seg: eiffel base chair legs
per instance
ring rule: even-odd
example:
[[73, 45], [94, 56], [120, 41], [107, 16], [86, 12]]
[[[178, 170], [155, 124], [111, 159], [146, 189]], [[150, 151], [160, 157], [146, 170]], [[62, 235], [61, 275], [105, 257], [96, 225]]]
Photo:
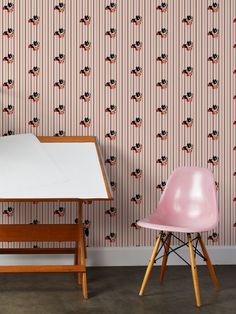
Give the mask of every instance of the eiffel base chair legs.
[[[190, 233], [187, 234], [188, 242], [184, 242], [170, 232], [169, 232], [165, 238], [165, 234], [161, 231], [156, 241], [150, 260], [148, 264], [142, 284], [139, 293], [140, 296], [142, 296], [145, 288], [149, 279], [153, 266], [157, 259], [157, 257], [162, 247], [164, 248], [164, 252], [163, 256], [159, 257], [158, 259], [162, 258], [162, 262], [160, 274], [160, 283], [164, 282], [163, 281], [169, 254], [173, 252], [185, 261], [191, 268], [194, 289], [197, 307], [201, 306], [200, 290], [199, 287], [197, 269], [195, 258], [196, 254], [203, 258], [207, 265], [211, 278], [216, 289], [220, 288], [219, 287], [218, 281], [212, 264], [203, 241], [199, 232], [193, 240]], [[186, 261], [175, 251], [179, 248], [185, 246], [185, 245], [189, 247], [190, 264]], [[171, 248], [170, 244], [172, 236], [181, 241], [182, 245], [175, 249]], [[198, 241], [201, 247], [202, 253], [197, 249], [197, 245]], [[193, 241], [197, 239], [197, 243], [194, 246]]]

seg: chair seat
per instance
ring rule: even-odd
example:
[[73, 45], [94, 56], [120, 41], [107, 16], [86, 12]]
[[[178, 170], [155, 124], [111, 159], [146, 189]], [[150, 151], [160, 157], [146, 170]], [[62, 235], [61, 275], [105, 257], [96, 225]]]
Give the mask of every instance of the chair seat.
[[207, 231], [209, 230], [209, 225], [204, 227], [205, 226], [194, 226], [188, 227], [190, 226], [185, 227], [183, 226], [179, 226], [165, 225], [158, 221], [158, 220], [155, 214], [155, 222], [152, 220], [153, 216], [152, 215], [148, 217], [137, 222], [137, 226], [138, 225], [145, 228], [163, 231], [176, 232], [187, 233], [191, 233]]

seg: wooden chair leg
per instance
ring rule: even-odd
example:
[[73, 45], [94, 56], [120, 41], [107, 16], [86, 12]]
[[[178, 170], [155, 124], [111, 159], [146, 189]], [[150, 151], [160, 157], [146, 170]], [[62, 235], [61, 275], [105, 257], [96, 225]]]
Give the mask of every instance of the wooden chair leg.
[[142, 283], [141, 288], [139, 292], [139, 295], [142, 296], [147, 283], [150, 276], [157, 253], [160, 245], [162, 234], [162, 232], [161, 231], [158, 237], [152, 253], [148, 266], [146, 270], [146, 272]]
[[206, 262], [211, 278], [216, 289], [218, 289], [219, 288], [219, 284], [215, 273], [214, 268], [212, 264], [209, 256], [204, 243], [199, 233], [199, 241], [203, 254], [205, 258]]
[[192, 243], [191, 236], [192, 235], [188, 234], [188, 242], [190, 258], [191, 266], [192, 275], [194, 288], [195, 293], [196, 301], [197, 306], [200, 307], [201, 305], [200, 295], [198, 279], [197, 270], [195, 259], [193, 246]]
[[166, 268], [168, 258], [168, 254], [170, 246], [171, 238], [171, 233], [168, 233], [166, 243], [165, 241], [164, 248], [164, 256], [163, 256], [161, 269], [160, 276], [160, 283], [164, 282], [163, 281]]

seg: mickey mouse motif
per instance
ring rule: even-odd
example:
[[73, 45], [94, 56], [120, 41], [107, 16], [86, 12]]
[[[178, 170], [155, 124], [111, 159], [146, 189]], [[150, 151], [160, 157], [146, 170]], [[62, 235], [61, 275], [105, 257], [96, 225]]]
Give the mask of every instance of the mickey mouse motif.
[[192, 41], [188, 41], [182, 45], [182, 48], [186, 49], [187, 51], [191, 51], [193, 48], [193, 42]]
[[208, 57], [208, 61], [213, 62], [211, 63], [215, 64], [219, 62], [219, 55], [215, 53], [213, 53], [212, 56]]
[[131, 198], [131, 202], [133, 202], [137, 205], [141, 204], [142, 202], [142, 196], [139, 194], [137, 194]]
[[117, 8], [117, 4], [113, 2], [112, 2], [104, 8], [106, 9], [104, 10], [107, 10], [111, 12], [112, 13], [116, 12]]
[[7, 209], [3, 210], [3, 215], [7, 215], [8, 217], [12, 217], [14, 215], [15, 211], [13, 207], [8, 207]]
[[139, 220], [134, 221], [136, 222], [132, 222], [130, 226], [131, 228], [135, 228], [137, 230], [141, 229], [141, 225], [140, 227], [137, 223]]
[[80, 99], [84, 100], [85, 102], [89, 102], [91, 99], [91, 94], [89, 92], [85, 92], [84, 94], [80, 96]]
[[157, 61], [160, 61], [162, 63], [167, 63], [168, 59], [168, 55], [164, 53], [162, 53], [161, 56], [160, 55], [157, 59]]
[[193, 119], [190, 117], [187, 118], [187, 119], [182, 122], [182, 125], [189, 127], [192, 127], [193, 123]]
[[166, 166], [167, 164], [168, 158], [167, 157], [163, 155], [163, 157], [162, 155], [159, 159], [158, 158], [156, 162], [160, 164], [162, 165], [160, 166]]
[[193, 71], [193, 67], [189, 66], [183, 70], [182, 73], [183, 74], [184, 74], [190, 77], [191, 75], [192, 77]]
[[90, 42], [86, 40], [87, 41], [83, 41], [85, 42], [81, 44], [80, 47], [81, 49], [82, 47], [85, 51], [89, 51], [91, 48], [91, 42]]
[[136, 25], [141, 25], [142, 21], [142, 17], [140, 15], [136, 15], [133, 19], [132, 17], [131, 23], [134, 23]]
[[142, 42], [141, 41], [137, 41], [131, 45], [131, 48], [133, 48], [137, 51], [140, 51], [142, 47]]
[[134, 151], [136, 153], [140, 153], [142, 150], [142, 144], [138, 143], [137, 143], [135, 145], [131, 147], [131, 151]]
[[2, 59], [4, 60], [2, 61], [5, 61], [9, 64], [14, 62], [14, 55], [11, 53], [10, 53]]
[[161, 182], [161, 183], [157, 185], [157, 189], [158, 189], [162, 190], [160, 191], [163, 192], [166, 186], [166, 182], [164, 181]]
[[219, 157], [218, 157], [214, 155], [213, 156], [213, 157], [208, 159], [208, 163], [212, 164], [214, 166], [218, 165], [219, 161]]
[[53, 10], [59, 11], [59, 13], [63, 13], [65, 10], [65, 3], [61, 2], [53, 8], [55, 9]]
[[10, 2], [7, 3], [7, 4], [3, 6], [3, 10], [7, 11], [9, 13], [14, 11], [14, 3]]
[[40, 43], [37, 41], [33, 41], [33, 43], [29, 44], [29, 46], [28, 47], [33, 49], [33, 51], [38, 51], [40, 46]]
[[211, 6], [210, 4], [208, 7], [208, 11], [209, 10], [215, 13], [216, 12], [218, 12], [219, 8], [219, 4], [217, 2], [213, 2]]
[[162, 89], [166, 89], [168, 86], [168, 81], [166, 79], [162, 79], [161, 81], [156, 84], [156, 85]]
[[54, 112], [59, 114], [60, 115], [64, 114], [65, 110], [65, 106], [61, 105], [60, 105], [54, 109]]
[[116, 233], [112, 232], [111, 232], [109, 236], [108, 234], [105, 238], [105, 240], [107, 240], [111, 243], [116, 241], [117, 235]]
[[208, 112], [212, 113], [213, 115], [218, 114], [219, 110], [219, 106], [217, 105], [213, 105], [212, 107], [208, 108]]
[[167, 12], [168, 6], [169, 5], [165, 2], [162, 2], [161, 4], [157, 6], [157, 10], [160, 10], [162, 13]]
[[134, 118], [136, 119], [132, 121], [131, 124], [132, 125], [134, 125], [136, 127], [141, 127], [142, 123], [142, 119], [138, 117], [136, 118]]
[[54, 58], [54, 61], [57, 61], [59, 63], [64, 63], [65, 59], [65, 55], [64, 54], [60, 54]]
[[3, 108], [3, 112], [8, 113], [6, 114], [10, 115], [14, 113], [14, 106], [10, 105], [8, 105], [8, 106]]
[[109, 159], [108, 157], [105, 161], [105, 163], [111, 165], [111, 166], [116, 165], [117, 159], [116, 157], [112, 155], [112, 157], [111, 155]]
[[142, 68], [140, 66], [136, 66], [135, 68], [131, 70], [131, 74], [135, 74], [135, 76], [141, 76], [142, 72]]
[[65, 85], [65, 80], [61, 79], [58, 80], [58, 81], [54, 83], [54, 87], [58, 87], [60, 89], [64, 89]]
[[59, 207], [58, 209], [54, 210], [54, 215], [58, 215], [60, 217], [64, 217], [65, 213], [65, 208], [63, 207]]
[[140, 102], [142, 99], [142, 93], [138, 92], [137, 92], [131, 96], [131, 99], [133, 99], [137, 102]]
[[58, 36], [60, 38], [64, 38], [65, 34], [65, 29], [61, 28], [58, 29], [58, 30], [54, 32], [54, 36]]
[[117, 59], [117, 58], [116, 54], [112, 53], [107, 57], [106, 56], [105, 61], [108, 61], [110, 63], [115, 63]]
[[111, 38], [115, 38], [117, 34], [117, 30], [114, 28], [110, 28], [110, 30], [108, 31], [106, 31], [105, 35], [107, 35]]
[[12, 79], [8, 79], [7, 81], [3, 83], [3, 87], [7, 87], [7, 89], [12, 89], [14, 86], [14, 81]]
[[61, 130], [60, 129], [57, 133], [56, 132], [54, 136], [60, 137], [65, 136], [65, 131]]
[[7, 132], [2, 135], [5, 136], [10, 136], [15, 134], [15, 132], [11, 130], [8, 130]]
[[39, 126], [40, 119], [36, 117], [34, 118], [28, 122], [28, 125], [30, 125], [35, 128]]
[[80, 120], [80, 125], [81, 125], [87, 128], [91, 126], [91, 119], [87, 117], [85, 117], [81, 122]]
[[110, 81], [105, 84], [105, 86], [110, 88], [111, 89], [115, 89], [117, 84], [117, 81], [113, 79], [110, 80]]
[[217, 140], [219, 137], [219, 132], [217, 130], [213, 130], [212, 132], [208, 134], [208, 138], [211, 138], [213, 140]]
[[186, 145], [182, 147], [182, 150], [187, 152], [188, 153], [192, 153], [193, 149], [193, 144], [189, 143], [186, 144]]
[[105, 215], [110, 215], [108, 216], [113, 217], [117, 215], [117, 209], [114, 207], [109, 207], [111, 208], [105, 211]]
[[162, 115], [167, 114], [168, 108], [168, 106], [164, 105], [160, 105], [162, 106], [158, 107], [156, 111], [162, 114]]
[[136, 168], [138, 169], [134, 169], [136, 170], [131, 172], [131, 176], [135, 177], [136, 179], [140, 179], [142, 176], [142, 170], [140, 168]]
[[168, 30], [165, 28], [161, 28], [161, 30], [157, 32], [157, 35], [161, 36], [161, 38], [166, 38], [168, 33]]
[[31, 23], [35, 26], [37, 26], [39, 24], [40, 18], [38, 15], [34, 15], [33, 17], [29, 19], [29, 23]]
[[208, 32], [208, 35], [212, 36], [213, 38], [217, 38], [219, 35], [219, 30], [217, 28], [213, 28], [212, 30]]
[[111, 140], [115, 140], [117, 135], [116, 131], [112, 130], [104, 136], [106, 137], [104, 138], [109, 138]]
[[3, 35], [8, 37], [9, 38], [13, 38], [14, 34], [14, 30], [12, 28], [8, 28], [7, 30], [3, 32]]
[[112, 191], [115, 192], [117, 187], [117, 183], [113, 181], [110, 182], [110, 183]]
[[80, 19], [80, 23], [82, 23], [87, 26], [88, 25], [90, 25], [91, 21], [91, 16], [87, 15], [84, 16], [84, 17]]
[[213, 242], [217, 242], [219, 238], [219, 237], [218, 233], [214, 232], [212, 234], [208, 236], [208, 240], [211, 240]]
[[161, 130], [161, 132], [157, 134], [157, 136], [156, 137], [161, 139], [162, 140], [167, 140], [168, 136], [168, 132], [165, 130]]
[[115, 114], [117, 110], [117, 106], [116, 106], [112, 104], [112, 106], [111, 104], [109, 108], [108, 106], [105, 110], [105, 112], [107, 112], [111, 114], [111, 115]]
[[212, 87], [212, 89], [218, 89], [219, 87], [219, 81], [215, 79], [212, 80], [212, 81], [208, 83], [208, 87]]
[[193, 99], [193, 93], [191, 92], [187, 92], [186, 94], [182, 96], [182, 99], [188, 101], [186, 102], [191, 102]]
[[193, 16], [189, 15], [188, 16], [182, 19], [182, 22], [189, 26], [190, 25], [192, 25], [193, 21]]
[[33, 100], [33, 102], [38, 102], [40, 98], [40, 94], [37, 92], [33, 92], [28, 98], [29, 100]]
[[80, 74], [83, 74], [85, 76], [89, 76], [91, 73], [91, 68], [89, 66], [85, 66], [81, 71], [80, 69]]
[[33, 75], [35, 77], [39, 75], [40, 69], [38, 66], [35, 66], [31, 69], [30, 69], [28, 73]]

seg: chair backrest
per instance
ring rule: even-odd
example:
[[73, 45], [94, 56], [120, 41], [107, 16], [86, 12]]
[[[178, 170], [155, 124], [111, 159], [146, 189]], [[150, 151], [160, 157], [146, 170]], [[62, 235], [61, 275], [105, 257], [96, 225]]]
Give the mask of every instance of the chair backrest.
[[218, 209], [217, 205], [215, 181], [212, 173], [207, 168], [191, 167], [182, 167], [176, 169], [170, 176], [157, 208], [159, 222], [168, 225], [186, 228], [192, 227], [195, 230], [210, 230], [218, 223]]

